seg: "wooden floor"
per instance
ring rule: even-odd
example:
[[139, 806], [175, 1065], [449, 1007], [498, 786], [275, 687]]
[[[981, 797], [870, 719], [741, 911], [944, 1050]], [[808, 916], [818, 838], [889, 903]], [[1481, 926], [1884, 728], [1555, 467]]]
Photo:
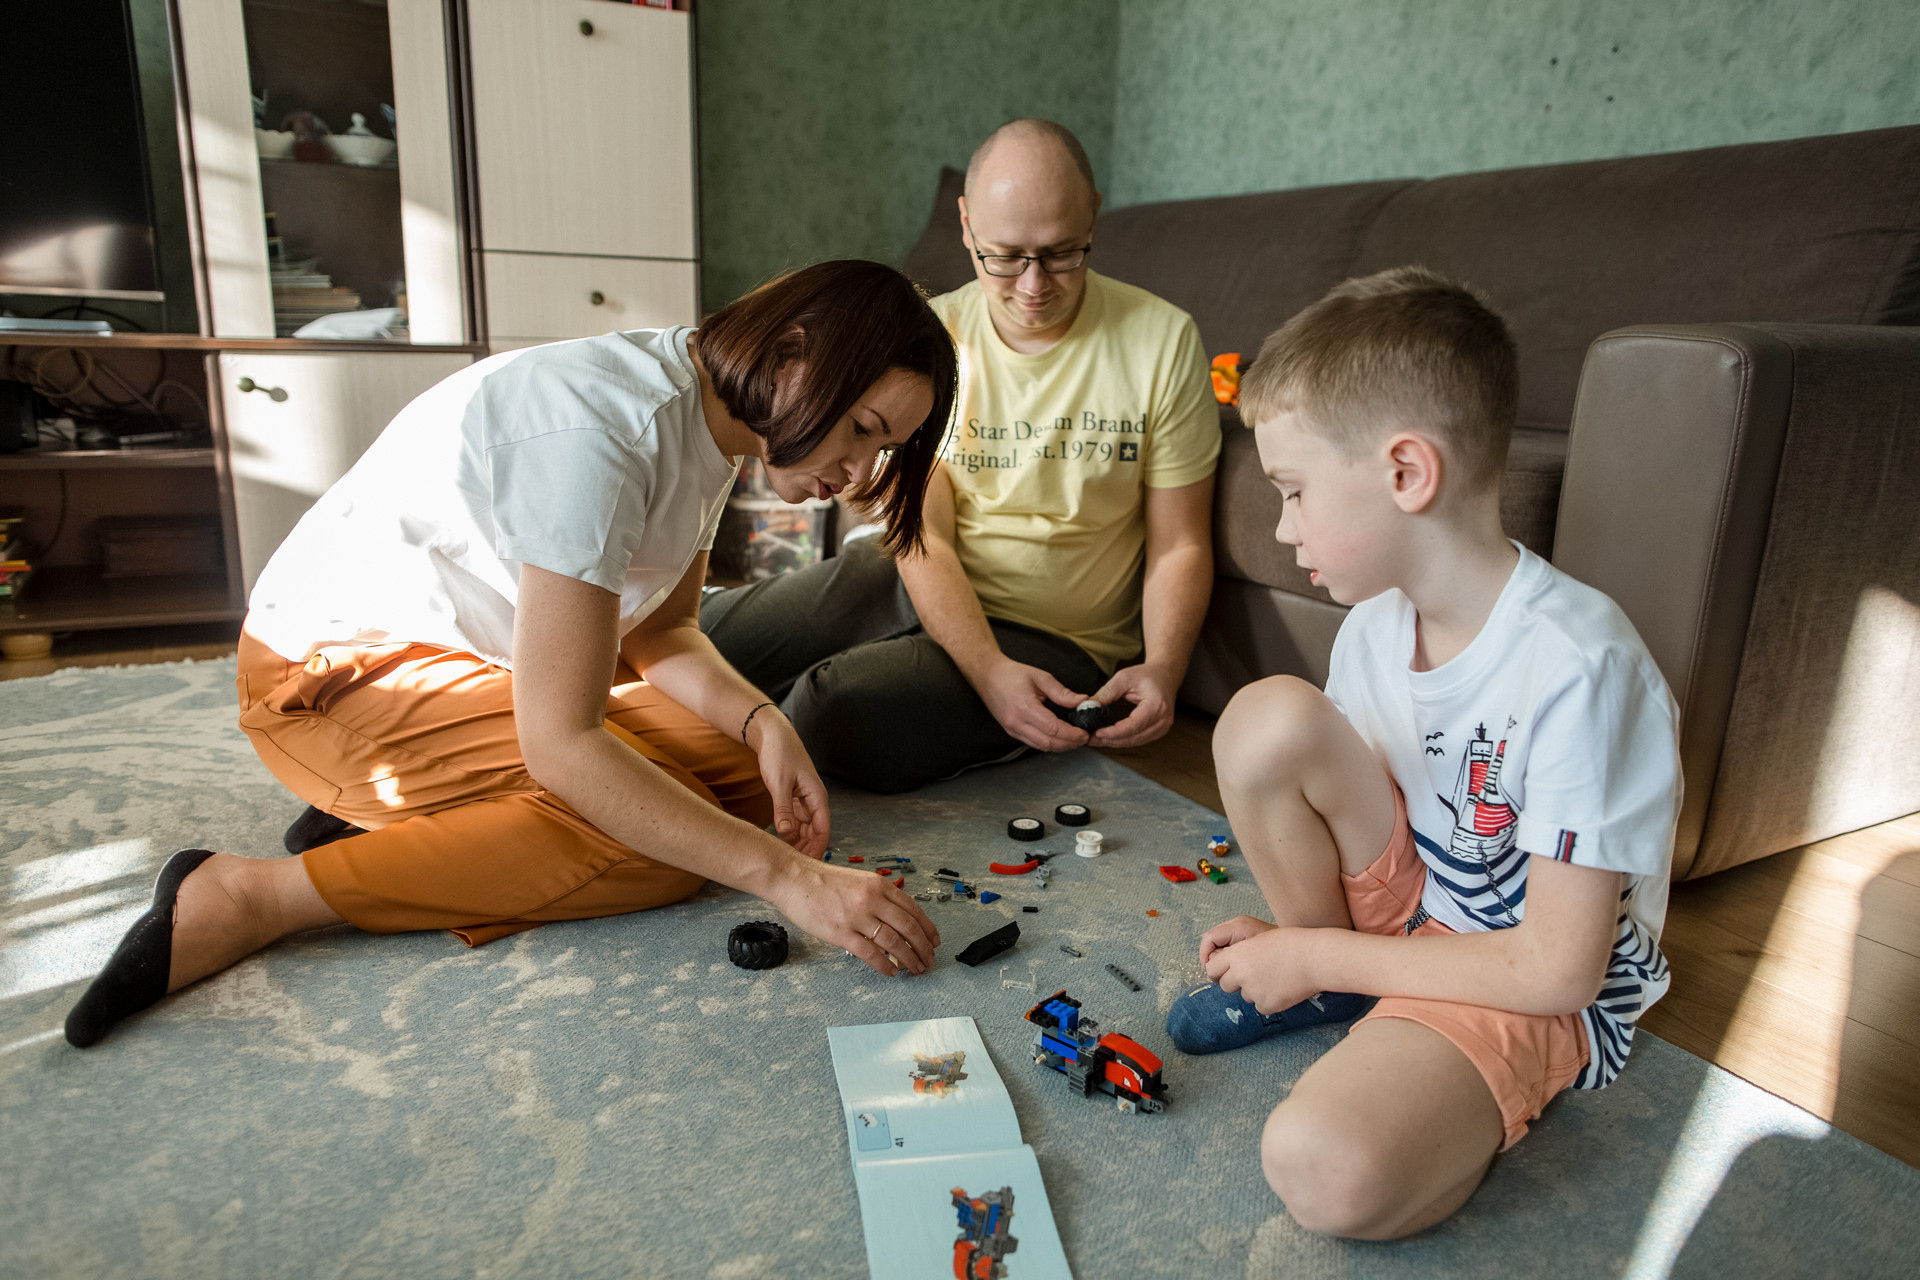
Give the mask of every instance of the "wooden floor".
[[[1675, 972], [1671, 991], [1641, 1022], [1649, 1031], [1833, 1122], [1836, 1127], [1920, 1168], [1920, 814], [1777, 855], [1673, 889], [1662, 945]], [[63, 667], [145, 663], [220, 657], [233, 652], [236, 628], [230, 625], [83, 633], [61, 640], [50, 660], [0, 663], [0, 679], [43, 674]], [[1183, 710], [1169, 734], [1150, 746], [1106, 752], [1109, 756], [1209, 809], [1222, 810], [1212, 764], [1210, 720]]]

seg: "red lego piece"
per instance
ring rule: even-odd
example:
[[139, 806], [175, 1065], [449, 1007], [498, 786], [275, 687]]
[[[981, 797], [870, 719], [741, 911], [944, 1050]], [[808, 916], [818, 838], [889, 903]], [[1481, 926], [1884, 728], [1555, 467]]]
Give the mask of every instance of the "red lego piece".
[[850, 863], [858, 864], [862, 863], [866, 860], [863, 855], [849, 855], [846, 860]]
[[893, 884], [897, 887], [904, 887], [904, 877], [894, 879]]
[[1036, 858], [1019, 865], [1009, 865], [996, 862], [990, 864], [990, 871], [997, 874], [1012, 876], [1030, 873], [1041, 865], [1040, 859]]
[[1198, 878], [1195, 872], [1184, 867], [1169, 865], [1163, 865], [1158, 868], [1162, 874], [1171, 881], [1178, 883], [1193, 881]]

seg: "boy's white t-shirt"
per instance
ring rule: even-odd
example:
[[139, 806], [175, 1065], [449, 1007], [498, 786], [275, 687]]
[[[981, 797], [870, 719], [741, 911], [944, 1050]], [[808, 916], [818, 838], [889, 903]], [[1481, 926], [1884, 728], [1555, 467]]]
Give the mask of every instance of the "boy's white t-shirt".
[[248, 629], [281, 656], [302, 662], [319, 643], [418, 642], [469, 652], [509, 668], [520, 565], [529, 564], [618, 593], [621, 634], [659, 607], [702, 550], [710, 549], [739, 461], [722, 455], [705, 422], [697, 373], [687, 350], [688, 327], [609, 334], [497, 354], [442, 381], [405, 406], [349, 472], [312, 507], [269, 561], [251, 593]]
[[1404, 594], [1394, 589], [1352, 608], [1335, 641], [1327, 693], [1369, 745], [1382, 755], [1404, 796], [1415, 841], [1428, 871], [1421, 906], [1409, 929], [1428, 916], [1461, 933], [1511, 927], [1524, 917], [1529, 854], [1627, 874], [1613, 949], [1600, 997], [1582, 1013], [1592, 1053], [1574, 1088], [1603, 1088], [1625, 1063], [1638, 1015], [1666, 991], [1670, 973], [1657, 945], [1664, 918], [1681, 787], [1677, 711], [1664, 679], [1627, 618], [1610, 599], [1521, 548], [1520, 560], [1478, 636], [1458, 655], [1433, 671], [1413, 671], [1416, 609]]

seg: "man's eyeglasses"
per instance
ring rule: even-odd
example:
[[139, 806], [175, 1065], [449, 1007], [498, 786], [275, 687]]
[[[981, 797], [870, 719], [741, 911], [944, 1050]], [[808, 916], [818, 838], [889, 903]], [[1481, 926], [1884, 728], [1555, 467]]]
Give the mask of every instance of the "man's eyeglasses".
[[1082, 268], [1093, 246], [1089, 243], [1078, 248], [1057, 251], [1040, 255], [984, 254], [975, 249], [975, 255], [988, 274], [999, 277], [1017, 277], [1024, 274], [1028, 262], [1037, 262], [1043, 271], [1053, 274], [1064, 273]]

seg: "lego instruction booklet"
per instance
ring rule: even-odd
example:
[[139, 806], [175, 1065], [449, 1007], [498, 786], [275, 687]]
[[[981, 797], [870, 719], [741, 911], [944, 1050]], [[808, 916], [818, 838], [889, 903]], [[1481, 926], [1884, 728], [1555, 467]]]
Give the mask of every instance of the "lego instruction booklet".
[[970, 1017], [949, 1018], [828, 1029], [860, 1202], [870, 1275], [876, 1280], [914, 1280], [949, 1275], [988, 1280], [1072, 1280], [1033, 1149], [1022, 1141], [1013, 1104]]

